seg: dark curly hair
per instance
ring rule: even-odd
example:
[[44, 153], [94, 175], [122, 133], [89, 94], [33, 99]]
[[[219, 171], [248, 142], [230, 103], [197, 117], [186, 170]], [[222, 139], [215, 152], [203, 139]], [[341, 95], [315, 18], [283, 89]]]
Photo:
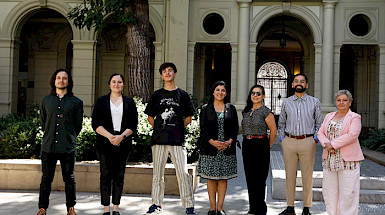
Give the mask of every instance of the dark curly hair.
[[68, 76], [68, 82], [67, 91], [67, 95], [72, 96], [73, 96], [73, 91], [72, 93], [73, 85], [73, 80], [71, 74], [67, 70], [63, 69], [57, 69], [53, 74], [51, 78], [50, 84], [51, 86], [51, 95], [56, 95], [56, 88], [55, 83], [56, 77], [59, 72], [66, 72]]

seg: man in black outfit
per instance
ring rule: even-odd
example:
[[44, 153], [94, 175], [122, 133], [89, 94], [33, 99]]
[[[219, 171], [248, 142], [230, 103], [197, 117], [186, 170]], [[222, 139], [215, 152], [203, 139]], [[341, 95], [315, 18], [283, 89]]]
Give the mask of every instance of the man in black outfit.
[[46, 215], [46, 211], [49, 205], [49, 198], [51, 190], [51, 185], [54, 177], [57, 160], [60, 160], [62, 171], [63, 180], [65, 184], [66, 203], [67, 209], [67, 215], [75, 215], [74, 206], [76, 203], [76, 187], [74, 175], [76, 139], [82, 128], [83, 114], [83, 102], [72, 94], [73, 81], [70, 73], [63, 69], [58, 69], [52, 76], [50, 83], [51, 87], [51, 94], [43, 97], [40, 104], [40, 118], [42, 127], [44, 134], [41, 151], [42, 173], [42, 177], [40, 186], [39, 201], [39, 211], [37, 215]]

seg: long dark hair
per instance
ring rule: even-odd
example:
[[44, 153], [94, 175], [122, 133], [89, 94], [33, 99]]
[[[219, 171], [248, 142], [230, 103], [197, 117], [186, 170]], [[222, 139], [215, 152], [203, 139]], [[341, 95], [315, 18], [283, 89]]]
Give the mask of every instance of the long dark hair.
[[229, 93], [231, 92], [229, 92], [227, 84], [223, 81], [217, 81], [217, 83], [216, 81], [212, 87], [209, 102], [208, 100], [208, 104], [213, 104], [214, 100], [214, 96], [213, 94], [215, 90], [216, 87], [219, 86], [224, 86], [226, 91], [226, 95], [224, 99], [224, 102], [225, 104], [229, 102]]
[[242, 112], [242, 113], [246, 113], [250, 111], [253, 106], [253, 103], [251, 99], [251, 94], [253, 90], [253, 89], [258, 88], [260, 88], [262, 92], [262, 95], [265, 95], [265, 90], [263, 86], [258, 84], [257, 84], [253, 86], [252, 86], [249, 92], [246, 102], [246, 106]]
[[63, 72], [67, 73], [68, 78], [67, 95], [69, 96], [73, 96], [73, 91], [72, 93], [73, 85], [73, 80], [71, 74], [67, 70], [63, 69], [57, 69], [53, 74], [50, 81], [51, 89], [51, 95], [56, 95], [56, 88], [55, 83], [56, 77], [59, 72]]

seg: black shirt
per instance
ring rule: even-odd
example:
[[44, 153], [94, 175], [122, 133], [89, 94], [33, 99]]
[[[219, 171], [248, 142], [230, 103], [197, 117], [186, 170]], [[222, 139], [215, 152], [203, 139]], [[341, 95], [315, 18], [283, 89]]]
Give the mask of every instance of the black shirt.
[[185, 130], [184, 125], [184, 118], [194, 115], [194, 109], [191, 102], [189, 95], [184, 91], [178, 88], [176, 90], [168, 91], [163, 88], [154, 92], [149, 101], [145, 110], [146, 114], [154, 118], [154, 129], [151, 141], [151, 145], [177, 145], [184, 146], [184, 134]]
[[41, 150], [43, 152], [52, 153], [71, 153], [75, 151], [76, 143], [76, 139], [82, 128], [83, 114], [83, 103], [78, 97], [65, 95], [61, 99], [56, 95], [48, 95], [43, 97], [40, 104], [40, 118], [44, 135]]

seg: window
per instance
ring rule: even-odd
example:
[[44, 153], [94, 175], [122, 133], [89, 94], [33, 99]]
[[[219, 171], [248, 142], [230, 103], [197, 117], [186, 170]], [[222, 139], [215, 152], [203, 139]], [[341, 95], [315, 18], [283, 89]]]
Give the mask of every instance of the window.
[[265, 89], [265, 105], [270, 108], [275, 115], [280, 115], [281, 109], [283, 99], [287, 97], [287, 81], [288, 75], [285, 67], [281, 64], [277, 62], [267, 62], [262, 65], [259, 69], [257, 75], [257, 84], [262, 85]]
[[219, 34], [224, 28], [225, 23], [223, 17], [220, 15], [216, 13], [210, 13], [204, 18], [203, 23], [203, 27], [204, 29], [208, 34], [215, 35]]

